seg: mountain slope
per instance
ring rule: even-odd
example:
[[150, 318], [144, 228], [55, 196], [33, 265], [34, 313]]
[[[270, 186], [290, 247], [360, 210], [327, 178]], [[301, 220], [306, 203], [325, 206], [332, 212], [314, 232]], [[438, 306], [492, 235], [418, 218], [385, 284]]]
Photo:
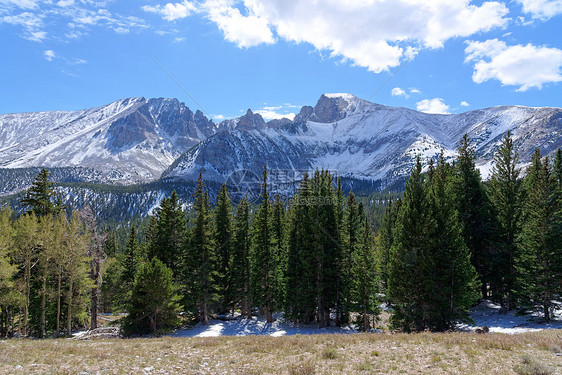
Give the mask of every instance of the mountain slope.
[[504, 106], [450, 115], [439, 115], [422, 113], [408, 109], [388, 107], [372, 103], [348, 94], [326, 94], [321, 96], [315, 107], [303, 107], [293, 121], [270, 122], [261, 127], [243, 128], [237, 127], [233, 130], [219, 132], [186, 152], [163, 173], [162, 178], [194, 180], [202, 170], [205, 180], [223, 182], [238, 170], [248, 170], [254, 175], [260, 175], [264, 162], [268, 163], [274, 182], [277, 175], [291, 176], [298, 180], [304, 170], [327, 169], [342, 177], [375, 181], [381, 189], [404, 179], [409, 173], [417, 155], [421, 157], [424, 164], [442, 152], [449, 158], [454, 155], [463, 134], [467, 133], [474, 143], [478, 157], [478, 164], [485, 178], [489, 175], [493, 155], [505, 133], [511, 131], [523, 163], [528, 161], [537, 146], [547, 155], [562, 145], [562, 110], [558, 108], [533, 108], [517, 106]]
[[68, 112], [44, 112], [0, 115], [0, 168], [16, 168], [40, 166], [49, 167], [91, 167], [101, 174], [101, 179], [107, 182], [127, 184], [155, 180], [179, 156], [190, 147], [216, 132], [217, 126], [199, 111], [194, 113], [176, 99], [162, 99], [128, 98], [100, 107], [84, 110]]

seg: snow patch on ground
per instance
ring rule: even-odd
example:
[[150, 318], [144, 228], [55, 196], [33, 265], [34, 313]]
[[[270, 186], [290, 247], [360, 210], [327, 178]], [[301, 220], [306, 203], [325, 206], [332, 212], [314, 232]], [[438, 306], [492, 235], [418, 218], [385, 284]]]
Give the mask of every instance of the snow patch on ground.
[[[319, 329], [316, 324], [295, 324], [284, 321], [280, 313], [273, 323], [266, 323], [262, 317], [242, 318], [238, 317], [218, 320], [211, 320], [209, 325], [198, 324], [192, 328], [179, 330], [172, 334], [173, 337], [206, 337], [229, 336], [266, 335], [274, 337], [290, 335], [333, 334], [346, 334], [359, 332], [351, 327], [331, 327]], [[562, 329], [562, 309], [555, 310], [553, 314], [553, 320], [549, 322], [543, 322], [539, 315], [534, 314], [518, 316], [515, 311], [501, 312], [500, 306], [484, 299], [482, 303], [471, 309], [471, 315], [476, 325], [460, 324], [456, 326], [459, 331], [473, 331], [479, 327], [487, 326], [492, 333], [503, 333], [512, 334], [537, 331], [545, 329]]]
[[323, 334], [344, 334], [355, 333], [356, 331], [349, 327], [331, 327], [319, 329], [316, 324], [304, 325], [305, 324], [297, 325], [287, 322], [279, 318], [272, 323], [268, 323], [262, 318], [252, 317], [252, 319], [243, 318], [234, 320], [222, 321], [224, 320], [211, 320], [209, 325], [197, 324], [194, 328], [179, 330], [172, 334], [173, 337], [201, 337], [234, 336], [265, 335], [275, 337], [300, 334], [300, 335]]
[[539, 314], [517, 315], [515, 311], [502, 312], [500, 306], [485, 299], [483, 302], [471, 309], [471, 316], [477, 327], [464, 324], [458, 325], [459, 330], [471, 331], [478, 327], [487, 326], [491, 332], [514, 334], [519, 333], [537, 331], [545, 329], [562, 329], [562, 309], [554, 310], [553, 319], [549, 322], [544, 322]]

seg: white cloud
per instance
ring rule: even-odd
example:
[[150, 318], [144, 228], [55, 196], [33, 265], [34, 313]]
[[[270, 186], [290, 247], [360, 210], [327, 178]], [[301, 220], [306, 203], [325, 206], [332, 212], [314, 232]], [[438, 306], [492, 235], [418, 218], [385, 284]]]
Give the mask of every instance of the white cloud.
[[460, 106], [465, 107], [471, 106], [470, 105], [467, 101], [463, 101], [460, 103]]
[[276, 41], [266, 18], [258, 16], [250, 9], [248, 15], [243, 15], [238, 8], [233, 7], [234, 4], [232, 0], [207, 0], [202, 6], [201, 10], [206, 13], [208, 18], [215, 23], [225, 34], [225, 39], [235, 44], [241, 48], [246, 48], [258, 45], [263, 43], [267, 44], [271, 44]]
[[143, 11], [150, 12], [160, 14], [163, 18], [169, 21], [173, 21], [185, 18], [189, 16], [191, 12], [197, 10], [194, 4], [186, 0], [181, 3], [168, 3], [163, 6], [159, 5], [153, 6], [149, 6], [147, 5], [142, 7]]
[[425, 113], [442, 114], [448, 114], [449, 106], [445, 104], [443, 98], [436, 98], [432, 99], [425, 99], [416, 103], [417, 110]]
[[[309, 43], [319, 50], [329, 52], [334, 57], [339, 57], [375, 72], [380, 72], [399, 65], [404, 58], [409, 58], [423, 48], [440, 48], [449, 38], [470, 36], [475, 33], [506, 25], [508, 9], [504, 4], [496, 1], [487, 1], [478, 6], [470, 4], [470, 0], [352, 0], [340, 1], [332, 0], [324, 1], [320, 7], [317, 0], [242, 0], [250, 17], [259, 23], [259, 27], [251, 28], [255, 43], [261, 41], [274, 42], [271, 30], [275, 30], [278, 37], [297, 43]], [[239, 38], [236, 33], [229, 33], [217, 17], [211, 16], [210, 19], [216, 22], [225, 32], [227, 39], [241, 45], [249, 45], [239, 41], [247, 37]], [[207, 0], [206, 4], [220, 3], [227, 7], [232, 5], [232, 1], [224, 0]], [[230, 7], [231, 12], [243, 18], [238, 9]], [[234, 23], [236, 17], [231, 17]]]
[[11, 5], [24, 9], [33, 9], [37, 7], [38, 0], [0, 0], [0, 4]]
[[52, 50], [45, 50], [44, 53], [45, 58], [47, 61], [51, 61], [57, 57], [54, 51]]
[[551, 18], [559, 14], [562, 14], [562, 0], [517, 0], [523, 7], [523, 12], [530, 13], [533, 18], [537, 19], [546, 20]]
[[[148, 27], [140, 18], [111, 13], [106, 7], [110, 1], [78, 0], [0, 0], [0, 24], [6, 24], [18, 26], [22, 29], [21, 37], [30, 40], [40, 42], [47, 38], [47, 34], [52, 39], [77, 39], [88, 34], [93, 27], [105, 27], [118, 33], [125, 33], [135, 30], [142, 30]], [[57, 26], [46, 29], [52, 25]], [[20, 9], [25, 9], [24, 13]]]
[[70, 6], [74, 4], [74, 0], [61, 0], [57, 2], [57, 5], [61, 7], [66, 7]]
[[265, 106], [262, 108], [255, 111], [255, 113], [259, 113], [263, 117], [265, 121], [276, 119], [289, 118], [287, 119], [293, 120], [296, 114], [291, 112], [288, 112], [288, 108], [294, 108], [298, 107], [287, 103], [281, 106]]
[[411, 88], [409, 90], [411, 95], [412, 94], [419, 94], [422, 92], [419, 89], [415, 88]]
[[187, 39], [184, 37], [176, 37], [175, 39], [174, 37], [174, 42], [177, 43], [185, 41]]
[[494, 39], [482, 42], [469, 41], [465, 51], [466, 57], [465, 62], [474, 62], [474, 70], [472, 78], [474, 82], [481, 83], [491, 79], [497, 79], [504, 85], [520, 86], [516, 91], [525, 91], [533, 87], [541, 89], [543, 84], [562, 81], [562, 50], [543, 46], [535, 46], [531, 44], [507, 46], [505, 42]]
[[409, 96], [403, 89], [399, 87], [396, 87], [391, 90], [391, 95], [394, 96], [403, 96], [406, 98], [410, 97]]

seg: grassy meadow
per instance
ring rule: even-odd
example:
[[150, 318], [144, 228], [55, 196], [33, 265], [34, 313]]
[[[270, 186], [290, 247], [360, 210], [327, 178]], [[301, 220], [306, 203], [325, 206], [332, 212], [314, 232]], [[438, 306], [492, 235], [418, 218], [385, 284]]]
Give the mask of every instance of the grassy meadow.
[[318, 374], [529, 374], [536, 375], [562, 374], [562, 330], [546, 330], [537, 332], [512, 335], [500, 334], [449, 333], [320, 335], [273, 337], [266, 336], [185, 338], [164, 337], [147, 339], [122, 339], [81, 341], [69, 339], [35, 340], [14, 339], [0, 342], [0, 374], [246, 374], [284, 374], [295, 375]]

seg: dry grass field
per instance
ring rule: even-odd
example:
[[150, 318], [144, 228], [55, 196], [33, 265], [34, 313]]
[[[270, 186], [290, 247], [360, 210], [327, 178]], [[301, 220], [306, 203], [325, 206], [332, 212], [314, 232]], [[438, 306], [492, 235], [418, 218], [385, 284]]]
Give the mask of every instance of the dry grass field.
[[477, 335], [473, 333], [417, 334], [366, 334], [269, 337], [265, 336], [192, 338], [115, 339], [111, 340], [80, 341], [67, 339], [47, 340], [15, 340], [0, 341], [0, 374], [221, 374], [287, 374], [294, 375], [319, 374], [562, 374], [562, 330], [546, 330], [545, 331], [513, 335], [499, 334]]

